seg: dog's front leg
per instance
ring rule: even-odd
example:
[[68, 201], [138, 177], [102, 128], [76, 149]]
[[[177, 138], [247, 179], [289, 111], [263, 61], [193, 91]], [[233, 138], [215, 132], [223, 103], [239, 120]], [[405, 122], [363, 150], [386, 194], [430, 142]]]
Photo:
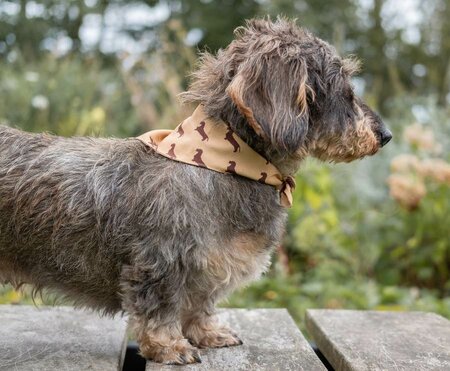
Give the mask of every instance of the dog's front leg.
[[210, 298], [200, 300], [196, 297], [196, 304], [192, 306], [188, 309], [184, 309], [182, 313], [182, 327], [184, 336], [189, 339], [191, 343], [200, 348], [216, 348], [240, 345], [243, 343], [233, 330], [224, 325], [220, 324], [215, 314], [214, 299]]
[[193, 346], [183, 337], [180, 324], [175, 319], [171, 322], [162, 324], [152, 319], [147, 319], [143, 317], [136, 317], [132, 316], [131, 322], [136, 334], [140, 349], [141, 356], [154, 361], [166, 364], [184, 364], [202, 362], [197, 348]]
[[158, 277], [150, 275], [148, 271], [138, 271], [134, 268], [125, 273], [122, 283], [123, 306], [130, 316], [130, 321], [139, 345], [141, 355], [156, 362], [167, 364], [184, 364], [201, 362], [198, 349], [191, 345], [187, 339], [183, 336], [180, 315], [181, 299], [183, 287], [181, 282], [176, 280], [170, 272]]

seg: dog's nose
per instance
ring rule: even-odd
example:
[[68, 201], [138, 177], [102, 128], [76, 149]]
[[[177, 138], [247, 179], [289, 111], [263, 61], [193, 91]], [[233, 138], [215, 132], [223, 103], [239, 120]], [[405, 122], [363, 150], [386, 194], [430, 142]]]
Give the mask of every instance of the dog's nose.
[[385, 146], [392, 138], [392, 134], [390, 130], [387, 129], [383, 129], [380, 133], [380, 143], [381, 147]]

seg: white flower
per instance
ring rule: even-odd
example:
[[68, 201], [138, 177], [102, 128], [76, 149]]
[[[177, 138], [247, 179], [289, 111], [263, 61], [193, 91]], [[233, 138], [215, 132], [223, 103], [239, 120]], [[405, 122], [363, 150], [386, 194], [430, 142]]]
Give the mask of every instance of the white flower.
[[33, 107], [37, 109], [42, 110], [46, 109], [49, 105], [49, 101], [47, 97], [43, 95], [37, 95], [33, 97], [31, 103]]
[[35, 72], [31, 71], [27, 71], [26, 73], [25, 71], [25, 79], [30, 82], [37, 82], [39, 79], [39, 74]]

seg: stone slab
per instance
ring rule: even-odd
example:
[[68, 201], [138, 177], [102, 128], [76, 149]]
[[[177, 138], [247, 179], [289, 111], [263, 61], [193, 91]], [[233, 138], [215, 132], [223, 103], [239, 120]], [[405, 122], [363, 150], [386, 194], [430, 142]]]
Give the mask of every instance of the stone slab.
[[0, 305], [0, 371], [57, 371], [78, 371], [85, 370], [96, 371], [121, 370], [127, 343], [126, 331], [127, 325], [125, 318], [102, 318], [91, 312], [80, 311], [69, 307], [45, 307]]
[[201, 350], [202, 363], [184, 366], [163, 366], [150, 361], [147, 362], [147, 371], [158, 370], [190, 370], [227, 371], [250, 370], [254, 371], [263, 370], [277, 371], [302, 370], [309, 371], [326, 370], [288, 313], [285, 309], [227, 309], [219, 311], [219, 318], [221, 322], [227, 324], [237, 332], [244, 344], [240, 346], [226, 348]]
[[416, 312], [393, 312], [342, 310], [308, 310], [306, 316], [306, 327], [322, 353], [336, 370], [414, 370], [418, 371], [431, 370], [450, 370], [450, 322], [441, 316], [432, 313]]

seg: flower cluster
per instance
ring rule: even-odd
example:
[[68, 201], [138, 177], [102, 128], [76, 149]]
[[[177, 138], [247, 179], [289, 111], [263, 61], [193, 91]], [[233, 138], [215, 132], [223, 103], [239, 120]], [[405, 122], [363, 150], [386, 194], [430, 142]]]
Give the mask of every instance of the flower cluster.
[[440, 153], [442, 149], [441, 145], [435, 141], [435, 137], [433, 132], [430, 128], [426, 128], [422, 125], [415, 123], [405, 128], [404, 133], [404, 137], [405, 141], [415, 148], [433, 153]]
[[[391, 171], [392, 173], [388, 179], [390, 194], [400, 205], [408, 210], [415, 210], [427, 193], [427, 183], [440, 184], [450, 186], [450, 164], [444, 160], [439, 158], [421, 158], [415, 154], [402, 154], [395, 157], [391, 162]], [[414, 148], [424, 153], [435, 153], [440, 151], [440, 145], [436, 143], [433, 133], [430, 129], [426, 129], [417, 124], [406, 127], [404, 134], [405, 140]]]

